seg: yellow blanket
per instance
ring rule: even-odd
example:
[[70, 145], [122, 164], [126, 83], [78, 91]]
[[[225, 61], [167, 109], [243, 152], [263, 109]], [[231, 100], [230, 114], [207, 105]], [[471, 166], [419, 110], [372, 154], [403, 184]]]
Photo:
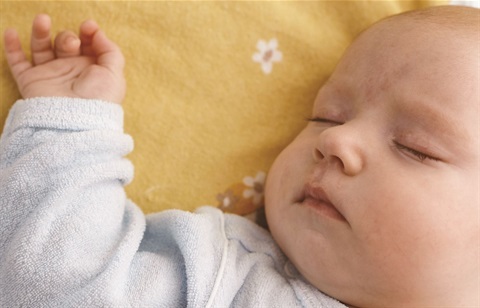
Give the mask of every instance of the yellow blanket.
[[[398, 1], [239, 2], [79, 2], [0, 2], [1, 33], [8, 27], [15, 27], [20, 31], [25, 46], [28, 50], [29, 32], [34, 15], [41, 12], [51, 14], [56, 32], [65, 28], [75, 29], [86, 18], [94, 18], [111, 38], [120, 45], [127, 59], [126, 74], [129, 91], [124, 102], [126, 131], [135, 138], [135, 150], [129, 157], [136, 166], [135, 179], [127, 188], [128, 195], [147, 213], [169, 208], [192, 209], [205, 204], [220, 206], [225, 210], [245, 214], [261, 205], [264, 177], [275, 157], [305, 124], [317, 91], [329, 75], [345, 48], [357, 34], [373, 22], [388, 15], [433, 4], [444, 4], [444, 1]], [[9, 107], [19, 97], [2, 52], [1, 59], [1, 78], [0, 125], [3, 126]]]

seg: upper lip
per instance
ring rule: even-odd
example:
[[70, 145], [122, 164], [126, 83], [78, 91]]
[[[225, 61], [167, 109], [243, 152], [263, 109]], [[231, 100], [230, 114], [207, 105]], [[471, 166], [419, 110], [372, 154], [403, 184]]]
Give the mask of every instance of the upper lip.
[[305, 184], [303, 195], [300, 201], [302, 202], [308, 198], [312, 198], [326, 204], [330, 206], [336, 210], [343, 216], [344, 216], [342, 211], [331, 201], [326, 192], [319, 184], [310, 182]]
[[317, 185], [314, 185], [308, 182], [305, 186], [304, 191], [304, 195], [303, 199], [305, 199], [308, 197], [333, 205], [323, 188]]

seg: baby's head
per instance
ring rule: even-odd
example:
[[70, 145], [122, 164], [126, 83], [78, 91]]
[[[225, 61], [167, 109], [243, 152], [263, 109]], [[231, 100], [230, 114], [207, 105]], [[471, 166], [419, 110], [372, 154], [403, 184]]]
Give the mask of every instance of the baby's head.
[[452, 307], [479, 305], [480, 219], [480, 10], [456, 7], [437, 7], [391, 17], [378, 23], [360, 35], [346, 52], [328, 82], [321, 88], [315, 102], [311, 122], [279, 156], [270, 171], [266, 189], [266, 211], [270, 228], [275, 239], [306, 279], [325, 293], [353, 306], [386, 307], [400, 306], [415, 307], [439, 306]]

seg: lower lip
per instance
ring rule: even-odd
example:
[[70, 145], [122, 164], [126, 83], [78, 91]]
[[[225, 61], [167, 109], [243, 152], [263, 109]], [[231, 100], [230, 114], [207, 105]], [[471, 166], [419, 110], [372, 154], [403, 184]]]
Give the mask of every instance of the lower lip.
[[329, 203], [323, 202], [323, 201], [311, 198], [307, 198], [301, 202], [301, 205], [303, 205], [308, 207], [312, 209], [317, 213], [323, 216], [326, 216], [343, 222], [347, 222], [344, 216], [339, 212]]

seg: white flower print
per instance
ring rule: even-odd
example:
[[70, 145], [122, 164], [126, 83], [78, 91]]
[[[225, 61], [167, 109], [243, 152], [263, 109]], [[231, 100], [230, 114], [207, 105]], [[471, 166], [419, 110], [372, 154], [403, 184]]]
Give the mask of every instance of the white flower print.
[[220, 208], [224, 210], [231, 210], [235, 208], [235, 204], [237, 203], [239, 198], [236, 197], [234, 193], [231, 189], [228, 189], [225, 193], [217, 195], [217, 199], [220, 203]]
[[262, 71], [266, 74], [270, 74], [272, 70], [274, 62], [280, 62], [282, 59], [282, 54], [278, 49], [277, 51], [278, 44], [277, 40], [274, 38], [267, 42], [263, 40], [259, 40], [256, 46], [258, 50], [252, 57], [253, 61], [261, 64]]
[[260, 205], [263, 199], [264, 191], [264, 187], [266, 175], [264, 172], [258, 172], [255, 178], [248, 176], [243, 179], [243, 183], [250, 188], [243, 191], [243, 197], [246, 198], [252, 198], [253, 196], [253, 202], [256, 206]]

